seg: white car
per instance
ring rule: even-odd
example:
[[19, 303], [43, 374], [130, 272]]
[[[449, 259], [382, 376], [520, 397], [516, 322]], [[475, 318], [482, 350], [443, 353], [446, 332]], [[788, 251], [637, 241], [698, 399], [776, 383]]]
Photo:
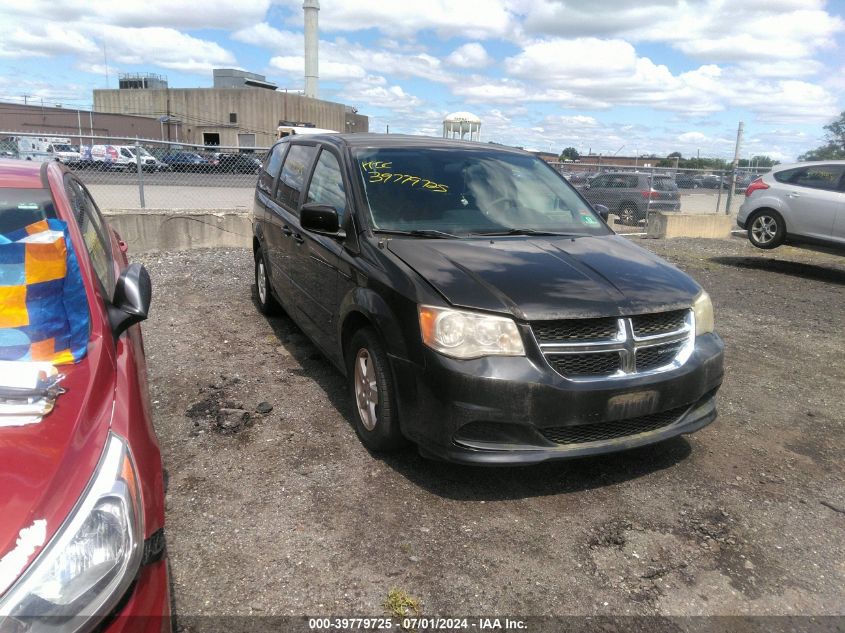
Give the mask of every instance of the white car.
[[833, 160], [780, 165], [776, 166], [771, 172], [753, 181], [745, 191], [746, 198], [739, 210], [736, 222], [740, 228], [747, 230], [749, 242], [760, 249], [773, 249], [785, 243], [822, 247], [845, 251], [845, 160]]

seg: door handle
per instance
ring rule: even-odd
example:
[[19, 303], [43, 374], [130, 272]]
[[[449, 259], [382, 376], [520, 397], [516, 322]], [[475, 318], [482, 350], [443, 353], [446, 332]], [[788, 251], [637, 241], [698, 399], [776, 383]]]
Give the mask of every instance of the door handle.
[[788, 197], [792, 198], [796, 198], [800, 197], [800, 194], [796, 193], [790, 193], [789, 192]]
[[295, 233], [294, 235], [293, 233], [293, 239], [298, 243], [296, 244], [300, 245], [305, 242], [304, 241], [303, 237], [299, 233]]
[[284, 225], [281, 230], [283, 234], [287, 236], [291, 236], [294, 232], [286, 225]]

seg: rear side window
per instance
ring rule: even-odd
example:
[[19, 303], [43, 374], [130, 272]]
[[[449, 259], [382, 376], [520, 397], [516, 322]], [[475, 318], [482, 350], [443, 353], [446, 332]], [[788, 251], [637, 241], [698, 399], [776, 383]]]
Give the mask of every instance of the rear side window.
[[324, 204], [335, 208], [341, 220], [345, 211], [346, 202], [345, 190], [338, 160], [331, 152], [325, 150], [321, 152], [309, 186], [307, 202], [312, 203]]
[[284, 162], [278, 185], [276, 197], [280, 203], [292, 209], [298, 208], [305, 180], [317, 150], [316, 146], [300, 145], [292, 145]]
[[839, 183], [845, 170], [845, 165], [819, 165], [799, 168], [776, 173], [774, 178], [780, 182], [811, 188], [835, 191], [839, 189]]
[[263, 163], [258, 182], [258, 187], [268, 195], [272, 195], [273, 183], [279, 172], [286, 151], [289, 145], [288, 143], [282, 143], [273, 147]]
[[35, 222], [56, 217], [55, 208], [49, 190], [43, 189], [0, 188], [0, 234], [10, 233], [23, 228]]
[[662, 177], [654, 177], [652, 185], [655, 190], [660, 191], [677, 191], [677, 186], [675, 181], [670, 178]]

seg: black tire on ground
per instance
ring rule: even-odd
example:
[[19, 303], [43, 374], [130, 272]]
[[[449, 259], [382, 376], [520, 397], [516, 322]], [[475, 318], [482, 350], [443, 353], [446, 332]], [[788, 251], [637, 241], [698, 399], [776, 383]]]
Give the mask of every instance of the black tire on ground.
[[276, 314], [280, 311], [280, 307], [272, 292], [270, 279], [267, 273], [267, 263], [260, 246], [255, 253], [255, 272], [256, 294], [256, 303], [260, 312], [265, 315], [270, 316]]
[[367, 327], [359, 330], [352, 336], [346, 350], [347, 380], [350, 395], [352, 399], [354, 424], [356, 432], [364, 446], [375, 452], [388, 452], [400, 448], [407, 443], [401, 432], [398, 417], [393, 380], [388, 359], [380, 339], [374, 330]]
[[753, 246], [766, 250], [773, 249], [783, 244], [786, 237], [786, 227], [783, 218], [777, 211], [770, 209], [761, 209], [752, 213], [746, 221], [748, 239]]
[[640, 217], [637, 207], [632, 203], [628, 202], [626, 203], [622, 203], [619, 208], [619, 220], [621, 224], [628, 226], [636, 226], [641, 218]]

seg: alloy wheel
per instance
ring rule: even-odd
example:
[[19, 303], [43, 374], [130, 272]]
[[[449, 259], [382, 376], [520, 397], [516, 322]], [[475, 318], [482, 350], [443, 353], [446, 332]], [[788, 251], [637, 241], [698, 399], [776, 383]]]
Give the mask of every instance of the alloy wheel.
[[753, 222], [751, 228], [752, 235], [757, 242], [761, 244], [767, 244], [773, 241], [777, 233], [778, 229], [777, 221], [773, 217], [766, 215], [759, 215]]
[[354, 364], [354, 384], [356, 404], [362, 424], [370, 432], [376, 427], [377, 421], [376, 407], [379, 399], [377, 379], [373, 360], [367, 348], [362, 348], [357, 353]]

